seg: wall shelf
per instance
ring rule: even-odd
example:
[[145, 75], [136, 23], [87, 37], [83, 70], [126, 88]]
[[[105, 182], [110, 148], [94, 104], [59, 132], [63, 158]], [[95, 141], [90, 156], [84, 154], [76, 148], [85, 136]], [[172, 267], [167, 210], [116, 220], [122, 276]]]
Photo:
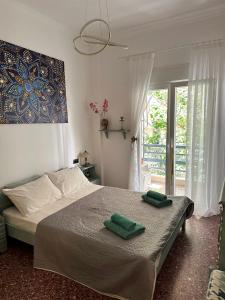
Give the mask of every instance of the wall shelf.
[[117, 132], [121, 133], [124, 139], [126, 139], [127, 133], [128, 133], [131, 131], [127, 129], [101, 129], [98, 131], [103, 132], [105, 133], [105, 137], [108, 138], [109, 138], [109, 133], [112, 132]]

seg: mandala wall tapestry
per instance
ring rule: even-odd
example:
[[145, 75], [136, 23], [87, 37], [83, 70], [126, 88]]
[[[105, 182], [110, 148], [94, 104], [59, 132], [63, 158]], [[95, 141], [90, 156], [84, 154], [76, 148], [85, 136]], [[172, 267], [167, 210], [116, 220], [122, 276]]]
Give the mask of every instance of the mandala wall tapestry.
[[0, 40], [0, 124], [42, 123], [68, 123], [65, 82], [64, 62], [12, 44]]

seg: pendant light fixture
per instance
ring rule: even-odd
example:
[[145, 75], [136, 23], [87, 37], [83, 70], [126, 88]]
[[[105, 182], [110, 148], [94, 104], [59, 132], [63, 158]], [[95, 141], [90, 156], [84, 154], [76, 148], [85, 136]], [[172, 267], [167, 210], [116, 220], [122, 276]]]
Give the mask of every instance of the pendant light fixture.
[[[92, 19], [84, 24], [81, 29], [79, 34], [73, 39], [74, 49], [79, 53], [83, 55], [95, 55], [103, 51], [107, 46], [112, 47], [119, 47], [124, 49], [128, 49], [127, 45], [125, 45], [111, 41], [111, 31], [109, 23], [109, 15], [108, 0], [105, 0], [106, 11], [107, 15], [107, 21], [102, 18], [102, 13], [101, 0], [98, 0], [99, 8], [99, 18]], [[88, 33], [88, 29], [93, 32], [94, 26], [96, 29], [98, 25], [99, 33]], [[88, 0], [86, 0], [85, 18], [86, 20], [88, 8]], [[87, 46], [90, 46], [89, 52], [87, 49]], [[105, 36], [103, 36], [103, 31], [105, 31]], [[86, 45], [86, 49], [82, 49], [82, 45], [84, 48]]]

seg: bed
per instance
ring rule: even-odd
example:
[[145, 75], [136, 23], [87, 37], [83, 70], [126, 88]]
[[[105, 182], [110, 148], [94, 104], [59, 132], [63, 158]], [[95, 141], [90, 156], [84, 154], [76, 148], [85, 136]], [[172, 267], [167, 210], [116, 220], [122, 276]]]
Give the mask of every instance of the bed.
[[63, 208], [81, 198], [101, 188], [101, 186], [91, 184], [86, 187], [78, 192], [74, 194], [69, 198], [64, 198], [54, 203], [54, 205], [51, 204], [44, 207], [35, 213], [28, 217], [22, 216], [16, 207], [9, 202], [3, 194], [0, 194], [0, 209], [5, 219], [7, 232], [8, 236], [17, 239], [34, 246], [35, 236], [37, 225], [41, 220]]
[[[193, 214], [193, 204], [187, 197], [173, 197], [173, 207], [157, 209], [141, 201], [140, 193], [116, 188], [105, 187], [88, 183], [77, 191], [63, 197], [51, 205], [47, 205], [29, 217], [23, 217], [4, 195], [0, 194], [0, 210], [5, 219], [8, 236], [35, 246], [34, 251], [34, 267], [42, 269], [46, 269], [68, 277], [101, 293], [112, 296], [118, 299], [145, 300], [153, 299], [155, 281], [166, 258], [168, 253], [181, 229], [185, 229], [185, 220]], [[129, 241], [125, 241], [105, 229], [102, 222], [116, 211], [121, 213], [147, 226], [144, 234]]]

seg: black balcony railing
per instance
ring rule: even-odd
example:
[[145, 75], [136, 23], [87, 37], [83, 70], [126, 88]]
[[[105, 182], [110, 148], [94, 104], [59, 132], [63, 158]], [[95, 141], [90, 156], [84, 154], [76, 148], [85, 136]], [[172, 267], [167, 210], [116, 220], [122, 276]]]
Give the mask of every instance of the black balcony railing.
[[[165, 175], [166, 173], [166, 145], [158, 144], [143, 144], [143, 160], [149, 164], [152, 174], [161, 175]], [[185, 177], [186, 167], [186, 145], [176, 145], [175, 160], [175, 165], [176, 177], [180, 177], [183, 178]]]

